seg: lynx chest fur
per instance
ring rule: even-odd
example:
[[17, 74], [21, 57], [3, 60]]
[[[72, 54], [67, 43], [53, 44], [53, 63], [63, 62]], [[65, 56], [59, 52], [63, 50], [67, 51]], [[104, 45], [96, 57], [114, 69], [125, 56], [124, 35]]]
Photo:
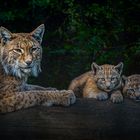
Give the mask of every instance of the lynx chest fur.
[[91, 71], [80, 76], [74, 79], [71, 83], [69, 87], [69, 89], [70, 89], [76, 92], [77, 89], [83, 85], [84, 85], [83, 88], [82, 94], [84, 98], [94, 98], [100, 100], [105, 100], [109, 98], [110, 96], [111, 101], [115, 103], [121, 102], [123, 101], [123, 97], [120, 90], [122, 85], [121, 72], [122, 74], [123, 63], [119, 63], [117, 66], [106, 64], [100, 66], [95, 63], [92, 63], [91, 68], [92, 66], [92, 71]]

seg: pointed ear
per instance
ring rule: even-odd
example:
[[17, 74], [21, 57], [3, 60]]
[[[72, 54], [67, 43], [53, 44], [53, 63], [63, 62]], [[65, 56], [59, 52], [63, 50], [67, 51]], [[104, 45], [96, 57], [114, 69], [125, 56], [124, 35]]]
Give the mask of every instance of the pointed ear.
[[36, 29], [29, 34], [41, 44], [43, 36], [45, 31], [45, 27], [44, 24], [42, 24], [36, 28]]
[[11, 38], [12, 37], [12, 33], [7, 29], [3, 27], [0, 27], [0, 38], [2, 38], [2, 43], [6, 44]]
[[122, 79], [124, 84], [127, 83], [127, 79], [129, 79], [124, 75], [122, 75]]
[[122, 75], [122, 79], [125, 81], [128, 79], [125, 75]]
[[119, 64], [114, 67], [114, 68], [119, 72], [120, 76], [123, 70], [123, 63], [121, 61]]
[[100, 68], [99, 64], [98, 66], [94, 61], [91, 65], [92, 72], [93, 71], [96, 75], [96, 73]]

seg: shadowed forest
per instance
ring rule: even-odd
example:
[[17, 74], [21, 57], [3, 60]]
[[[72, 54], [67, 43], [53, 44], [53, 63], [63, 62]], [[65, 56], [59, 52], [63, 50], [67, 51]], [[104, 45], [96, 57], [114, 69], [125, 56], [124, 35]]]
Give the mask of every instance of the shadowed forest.
[[42, 45], [43, 49], [42, 70], [38, 78], [31, 78], [29, 83], [35, 83], [40, 85], [45, 86], [57, 87], [58, 89], [67, 88], [71, 80], [75, 77], [85, 72], [90, 70], [90, 66], [93, 61], [100, 65], [106, 63], [113, 64], [115, 65], [121, 61], [124, 62], [124, 74], [127, 75], [138, 73], [139, 75], [140, 71], [140, 4], [139, 0], [99, 0], [38, 0], [26, 0], [22, 1], [16, 0], [12, 0], [8, 1], [4, 0], [0, 0], [0, 26], [4, 26], [12, 32], [30, 32], [38, 26], [43, 23], [46, 29]]

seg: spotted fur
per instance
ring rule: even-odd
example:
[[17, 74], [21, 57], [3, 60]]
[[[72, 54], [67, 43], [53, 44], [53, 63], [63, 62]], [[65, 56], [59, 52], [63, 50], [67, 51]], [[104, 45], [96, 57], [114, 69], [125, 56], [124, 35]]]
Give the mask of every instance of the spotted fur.
[[124, 95], [131, 99], [135, 100], [136, 101], [140, 101], [140, 75], [138, 74], [133, 74], [135, 75], [131, 75], [127, 77], [125, 76], [123, 76], [124, 82], [123, 91]]
[[77, 96], [77, 91], [79, 91], [79, 89], [82, 89], [82, 94], [84, 98], [94, 98], [100, 100], [106, 100], [110, 96], [111, 101], [115, 103], [121, 102], [123, 101], [123, 97], [120, 90], [122, 85], [122, 80], [121, 75], [123, 67], [123, 63], [119, 63], [117, 66], [106, 64], [100, 66], [95, 63], [92, 63], [91, 68], [92, 66], [92, 71], [90, 71], [78, 77], [73, 80], [72, 81], [69, 87], [69, 89], [74, 91], [76, 94]]
[[42, 49], [41, 44], [45, 28], [43, 24], [30, 33], [12, 33], [4, 27], [0, 27], [0, 112], [3, 112], [2, 113], [15, 111], [24, 108], [26, 108], [37, 105], [45, 105], [49, 106], [54, 104], [57, 105], [62, 105], [67, 106], [74, 103], [76, 99], [73, 92], [71, 91], [64, 90], [58, 91], [60, 90], [55, 90], [51, 91], [46, 88], [36, 85], [31, 85], [27, 84], [27, 80], [30, 75], [37, 76], [40, 71], [41, 73], [41, 66], [40, 66], [42, 55]]

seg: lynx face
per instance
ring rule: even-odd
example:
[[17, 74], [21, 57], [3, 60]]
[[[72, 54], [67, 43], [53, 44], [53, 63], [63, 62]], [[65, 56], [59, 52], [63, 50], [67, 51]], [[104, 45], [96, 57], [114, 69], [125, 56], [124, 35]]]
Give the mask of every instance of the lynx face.
[[127, 96], [132, 99], [136, 101], [140, 101], [140, 75], [136, 74], [134, 75], [132, 75], [127, 77], [123, 76], [123, 78], [125, 81], [125, 82], [124, 86], [123, 91], [126, 95]]
[[123, 63], [120, 63], [116, 66], [107, 64], [103, 65], [100, 66], [95, 63], [93, 63], [92, 66], [92, 70], [94, 71], [95, 75], [95, 80], [98, 88], [106, 92], [110, 92], [115, 89], [121, 86], [122, 79], [121, 81], [121, 75], [123, 67]]
[[41, 45], [42, 39], [44, 32], [44, 25], [40, 25], [40, 26], [30, 33], [12, 33], [5, 28], [3, 27], [0, 28], [0, 36], [1, 40], [0, 51], [0, 60], [4, 70], [6, 74], [11, 75], [13, 75], [19, 78], [21, 78], [30, 75], [37, 76], [40, 71], [41, 71], [40, 64], [41, 59], [42, 55], [42, 50]]

